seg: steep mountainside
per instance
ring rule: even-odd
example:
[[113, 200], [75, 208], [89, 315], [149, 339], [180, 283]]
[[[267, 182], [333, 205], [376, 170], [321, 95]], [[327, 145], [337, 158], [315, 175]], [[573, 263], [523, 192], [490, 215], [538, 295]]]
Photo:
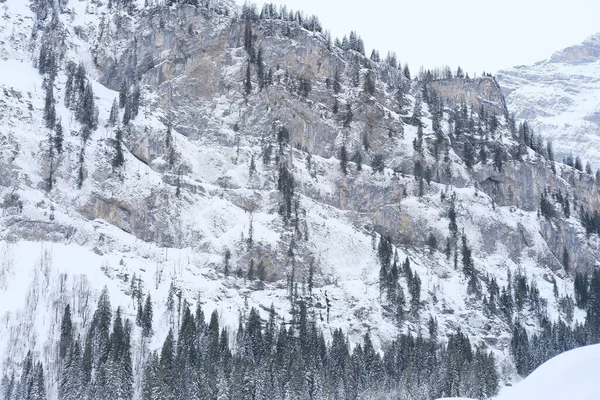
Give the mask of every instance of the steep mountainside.
[[537, 133], [554, 142], [555, 149], [561, 160], [570, 154], [591, 162], [596, 170], [600, 165], [600, 96], [600, 33], [589, 38], [580, 45], [573, 46], [557, 52], [548, 59], [531, 66], [520, 66], [499, 72], [496, 78], [502, 87], [508, 106], [518, 119], [528, 120]]
[[[134, 326], [132, 338], [136, 396], [141, 390], [141, 368], [150, 351], [159, 349], [171, 328], [177, 333], [182, 317], [181, 304], [201, 305], [207, 316], [216, 309], [220, 324], [233, 332], [255, 306], [265, 321], [273, 303], [277, 322], [294, 325], [303, 306], [329, 341], [339, 327], [355, 345], [369, 331], [376, 349], [383, 350], [401, 333], [425, 337], [463, 333], [495, 354], [503, 382], [517, 377], [509, 342], [517, 321], [530, 332], [539, 331], [543, 321], [562, 321], [571, 328], [585, 319], [585, 310], [573, 306], [573, 273], [591, 271], [600, 257], [600, 239], [587, 233], [578, 213], [580, 207], [591, 213], [600, 208], [600, 191], [593, 177], [540, 155], [517, 141], [499, 85], [492, 79], [411, 80], [409, 70], [398, 67], [394, 58], [365, 57], [354, 33], [349, 41], [334, 45], [313, 17], [280, 18], [263, 10], [260, 17], [247, 8], [240, 14], [233, 4], [213, 1], [165, 6], [132, 2], [60, 0], [47, 9], [44, 1], [7, 0], [0, 8], [0, 269], [0, 372], [18, 371], [28, 349], [48, 367], [47, 388], [50, 399], [58, 393], [57, 340], [65, 305], [71, 305], [75, 330], [83, 336], [92, 323], [95, 307], [104, 286], [125, 317], [135, 319], [139, 299], [150, 294], [154, 312], [154, 335], [150, 338]], [[179, 312], [173, 309], [174, 292], [179, 294]], [[541, 199], [550, 205], [540, 215]]]

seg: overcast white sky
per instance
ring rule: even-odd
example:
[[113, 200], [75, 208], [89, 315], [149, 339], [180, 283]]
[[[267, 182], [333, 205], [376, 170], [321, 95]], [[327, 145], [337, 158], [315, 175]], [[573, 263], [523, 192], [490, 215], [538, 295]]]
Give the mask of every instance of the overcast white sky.
[[[369, 55], [372, 48], [377, 48], [383, 57], [390, 50], [396, 51], [401, 62], [407, 62], [415, 73], [420, 65], [429, 68], [448, 64], [454, 69], [459, 65], [467, 71], [479, 74], [483, 71], [494, 72], [500, 69], [517, 65], [530, 64], [550, 57], [554, 51], [582, 42], [585, 38], [600, 31], [600, 0], [408, 0], [274, 0], [275, 4], [285, 4], [290, 8], [319, 16], [324, 28], [330, 30], [333, 37], [342, 36], [355, 29], [363, 39]], [[260, 8], [265, 1], [256, 1]], [[237, 0], [241, 5], [245, 0]]]

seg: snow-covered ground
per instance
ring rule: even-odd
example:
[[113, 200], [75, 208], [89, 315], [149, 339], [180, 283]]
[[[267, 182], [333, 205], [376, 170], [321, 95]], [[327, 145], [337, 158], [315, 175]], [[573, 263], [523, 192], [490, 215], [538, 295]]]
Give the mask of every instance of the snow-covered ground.
[[497, 400], [527, 400], [531, 399], [558, 400], [576, 399], [581, 400], [597, 400], [600, 395], [600, 345], [593, 345], [580, 348], [566, 352], [553, 358], [542, 365], [533, 372], [525, 379], [513, 387], [504, 389], [497, 398]]
[[[566, 352], [555, 357], [541, 365], [526, 378], [514, 386], [504, 388], [494, 400], [597, 400], [600, 395], [600, 345], [593, 345], [580, 348]], [[438, 400], [470, 400], [463, 398], [446, 398]]]

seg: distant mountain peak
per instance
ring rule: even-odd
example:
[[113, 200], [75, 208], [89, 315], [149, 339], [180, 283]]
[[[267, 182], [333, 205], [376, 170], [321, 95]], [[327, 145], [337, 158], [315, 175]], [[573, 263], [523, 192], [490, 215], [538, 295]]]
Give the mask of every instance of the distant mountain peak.
[[553, 54], [549, 61], [552, 63], [580, 64], [594, 62], [600, 59], [600, 32], [589, 37], [581, 44], [568, 47]]

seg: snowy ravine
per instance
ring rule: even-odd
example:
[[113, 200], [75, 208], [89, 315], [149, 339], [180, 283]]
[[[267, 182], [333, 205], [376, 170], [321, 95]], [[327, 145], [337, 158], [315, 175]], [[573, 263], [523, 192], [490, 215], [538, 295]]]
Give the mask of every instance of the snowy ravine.
[[[573, 298], [573, 272], [591, 272], [600, 256], [598, 235], [587, 235], [578, 213], [581, 206], [590, 213], [600, 208], [600, 192], [593, 177], [522, 148], [513, 137], [499, 86], [490, 78], [425, 82], [410, 78], [392, 61], [375, 61], [352, 49], [342, 49], [329, 42], [325, 33], [305, 29], [296, 22], [268, 19], [245, 21], [231, 2], [201, 1], [198, 7], [187, 5], [161, 7], [138, 0], [130, 12], [101, 0], [59, 0], [56, 4], [58, 22], [41, 18], [26, 0], [6, 0], [0, 6], [0, 375], [17, 368], [30, 348], [46, 366], [49, 398], [56, 399], [58, 366], [56, 345], [64, 306], [70, 303], [76, 330], [85, 332], [103, 287], [108, 288], [113, 306], [135, 321], [137, 304], [131, 297], [132, 277], [139, 279], [154, 305], [154, 333], [149, 348], [158, 350], [175, 323], [166, 303], [170, 287], [176, 287], [190, 304], [201, 303], [207, 316], [216, 308], [222, 325], [233, 331], [255, 306], [265, 321], [273, 304], [279, 323], [292, 320], [290, 297], [310, 298], [311, 314], [328, 339], [338, 327], [356, 344], [368, 330], [378, 351], [403, 332], [428, 337], [427, 320], [436, 319], [440, 338], [460, 331], [495, 353], [503, 383], [517, 379], [509, 349], [512, 319], [489, 309], [490, 284], [511, 288], [508, 277], [525, 276], [528, 290], [547, 307], [525, 306], [513, 314], [529, 332], [537, 332], [543, 317], [573, 325], [585, 319], [585, 310], [559, 306], [561, 299]], [[408, 299], [400, 322], [381, 288], [379, 247], [387, 236], [400, 263], [408, 258], [421, 283], [413, 302], [406, 276], [395, 280]], [[85, 70], [83, 82], [91, 84], [98, 122], [87, 140], [82, 117], [65, 105], [70, 63]], [[56, 131], [47, 127], [48, 73], [39, 74], [41, 49], [52, 48], [57, 67], [53, 88], [56, 117], [65, 132], [61, 152], [55, 148]], [[116, 107], [118, 122], [110, 123], [123, 86], [128, 97], [141, 90], [139, 113], [122, 124], [127, 107]], [[571, 215], [553, 199], [554, 218], [541, 216], [538, 210], [544, 190], [564, 195], [571, 203]], [[143, 339], [136, 326], [132, 339], [136, 394], [139, 390]], [[462, 248], [471, 251], [474, 268], [467, 277]], [[250, 265], [263, 268], [263, 279], [248, 277]], [[258, 78], [258, 63], [258, 53], [268, 78]], [[444, 107], [435, 108], [433, 97], [443, 100]], [[122, 165], [116, 162], [119, 147], [123, 153]], [[346, 153], [346, 174], [341, 168]]]

